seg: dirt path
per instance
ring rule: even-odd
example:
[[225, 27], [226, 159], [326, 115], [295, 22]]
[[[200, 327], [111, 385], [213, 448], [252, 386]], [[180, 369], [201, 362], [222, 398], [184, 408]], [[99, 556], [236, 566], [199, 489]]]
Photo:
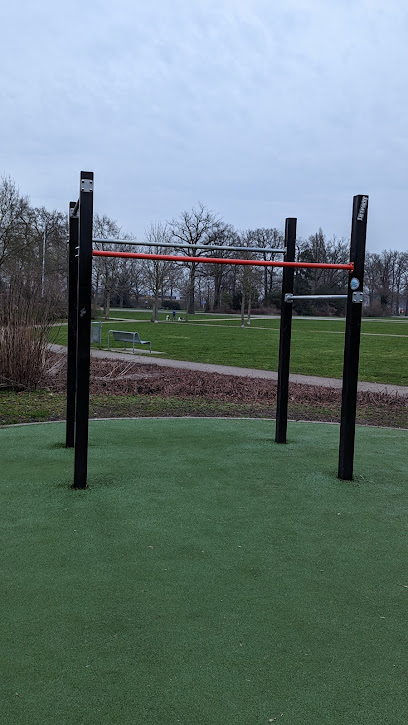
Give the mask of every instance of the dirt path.
[[[189, 370], [198, 372], [215, 373], [240, 377], [277, 381], [278, 375], [276, 371], [268, 371], [230, 366], [181, 361], [155, 357], [147, 352], [136, 354], [114, 351], [108, 351], [92, 349], [91, 354], [93, 358], [112, 360], [126, 360], [145, 365], [153, 365], [164, 367]], [[358, 386], [358, 392], [381, 393], [401, 397], [408, 397], [408, 387], [381, 383], [374, 383], [359, 381]], [[343, 380], [334, 378], [322, 378], [315, 376], [310, 376], [290, 374], [290, 383], [341, 390]], [[59, 345], [50, 345], [51, 349], [58, 353], [66, 350], [65, 346]]]

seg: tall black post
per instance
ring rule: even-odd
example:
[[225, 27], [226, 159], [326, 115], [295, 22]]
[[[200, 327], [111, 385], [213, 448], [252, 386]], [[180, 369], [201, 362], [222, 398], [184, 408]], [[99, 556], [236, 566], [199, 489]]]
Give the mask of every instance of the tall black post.
[[74, 214], [75, 202], [70, 202], [69, 209], [69, 240], [68, 263], [68, 330], [67, 353], [67, 390], [66, 413], [66, 447], [74, 447], [75, 413], [76, 371], [77, 308], [77, 291], [78, 269], [77, 251], [78, 243], [78, 228], [79, 220], [78, 216]]
[[88, 434], [89, 404], [90, 348], [91, 308], [92, 262], [93, 197], [93, 172], [81, 172], [80, 183], [79, 212], [78, 298], [77, 307], [77, 377], [75, 415], [75, 437], [74, 488], [85, 488], [87, 483]]
[[353, 210], [350, 253], [350, 261], [354, 263], [354, 270], [349, 273], [344, 354], [342, 399], [339, 456], [338, 477], [343, 480], [353, 480], [353, 471], [357, 393], [360, 340], [363, 294], [363, 285], [368, 207], [368, 195], [358, 195], [353, 197]]
[[[276, 419], [276, 428], [275, 441], [278, 443], [286, 443], [289, 381], [290, 353], [291, 339], [292, 315], [292, 302], [286, 302], [284, 297], [288, 294], [293, 294], [294, 271], [294, 267], [283, 267], [281, 308], [279, 354], [277, 396]], [[297, 218], [287, 218], [285, 224], [285, 244], [286, 248], [285, 261], [295, 261], [295, 253]]]

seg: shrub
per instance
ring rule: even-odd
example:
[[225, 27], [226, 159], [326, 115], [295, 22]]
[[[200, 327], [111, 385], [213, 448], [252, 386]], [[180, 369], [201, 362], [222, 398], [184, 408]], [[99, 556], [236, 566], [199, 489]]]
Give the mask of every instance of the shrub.
[[18, 279], [14, 279], [2, 296], [0, 303], [0, 386], [18, 390], [31, 390], [37, 387], [43, 375], [46, 362], [46, 354], [48, 347], [48, 338], [51, 322], [50, 307], [46, 300], [42, 298], [37, 287], [31, 283], [23, 284]]
[[370, 304], [363, 307], [364, 315], [368, 317], [384, 317], [385, 315], [384, 309], [382, 305], [379, 300], [375, 300]]
[[171, 309], [180, 310], [180, 303], [177, 301], [164, 299], [161, 305], [162, 309]]
[[252, 308], [251, 311], [251, 315], [279, 315], [279, 311], [276, 307], [270, 306], [268, 307]]

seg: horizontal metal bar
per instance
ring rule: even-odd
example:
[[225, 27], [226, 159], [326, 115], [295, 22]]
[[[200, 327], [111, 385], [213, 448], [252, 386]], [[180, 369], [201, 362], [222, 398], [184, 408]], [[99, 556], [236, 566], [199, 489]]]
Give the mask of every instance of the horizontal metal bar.
[[279, 261], [255, 260], [228, 258], [182, 256], [172, 255], [107, 251], [93, 250], [93, 256], [124, 258], [146, 259], [181, 262], [198, 263], [209, 263], [271, 267], [284, 267], [326, 269], [342, 269], [354, 271], [354, 263], [344, 264], [317, 263]]
[[248, 247], [199, 244], [188, 244], [168, 242], [163, 242], [155, 244], [133, 240], [125, 240], [105, 239], [95, 238], [92, 243], [115, 244], [119, 244], [136, 246], [155, 247], [165, 247], [191, 249], [206, 249], [232, 251], [239, 251], [263, 253], [286, 253], [286, 248], [276, 248], [276, 249], [257, 247]]
[[285, 296], [285, 302], [291, 302], [295, 300], [317, 300], [338, 299], [347, 299], [348, 295], [346, 294], [322, 295], [294, 295], [288, 292]]

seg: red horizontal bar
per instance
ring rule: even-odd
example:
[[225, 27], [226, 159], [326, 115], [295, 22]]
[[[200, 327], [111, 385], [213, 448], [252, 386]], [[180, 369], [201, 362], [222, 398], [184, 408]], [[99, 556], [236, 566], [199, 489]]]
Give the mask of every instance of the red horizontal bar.
[[244, 265], [268, 267], [290, 267], [301, 268], [324, 269], [340, 269], [354, 271], [354, 262], [346, 264], [324, 263], [293, 262], [285, 261], [277, 261], [255, 260], [226, 258], [200, 257], [185, 256], [161, 254], [137, 253], [109, 251], [93, 250], [93, 256], [144, 259], [182, 262], [209, 263]]

